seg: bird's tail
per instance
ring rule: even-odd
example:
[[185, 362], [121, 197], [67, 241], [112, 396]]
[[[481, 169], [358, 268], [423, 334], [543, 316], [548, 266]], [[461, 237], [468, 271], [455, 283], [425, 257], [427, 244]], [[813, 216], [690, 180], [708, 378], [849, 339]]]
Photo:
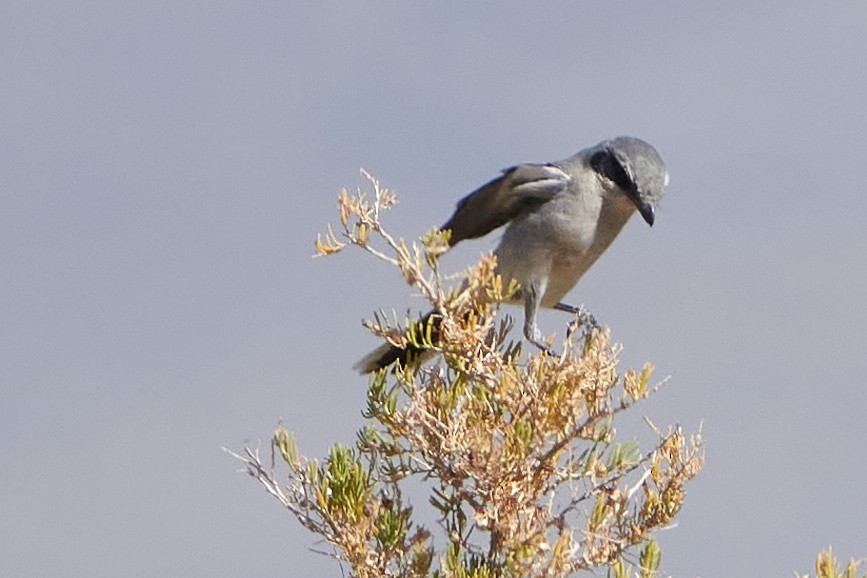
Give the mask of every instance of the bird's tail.
[[388, 343], [386, 343], [372, 351], [359, 360], [352, 368], [362, 374], [366, 374], [375, 372], [383, 368], [400, 359], [401, 355], [405, 354], [406, 350], [397, 347]]
[[[429, 348], [412, 345], [404, 347], [399, 347], [389, 343], [385, 343], [372, 351], [359, 360], [352, 368], [363, 374], [373, 373], [396, 363], [405, 366], [409, 363], [419, 363], [430, 357], [434, 353]], [[420, 327], [425, 327], [430, 323], [430, 335], [434, 343], [439, 339], [439, 329], [441, 317], [435, 316], [432, 310], [418, 322]]]

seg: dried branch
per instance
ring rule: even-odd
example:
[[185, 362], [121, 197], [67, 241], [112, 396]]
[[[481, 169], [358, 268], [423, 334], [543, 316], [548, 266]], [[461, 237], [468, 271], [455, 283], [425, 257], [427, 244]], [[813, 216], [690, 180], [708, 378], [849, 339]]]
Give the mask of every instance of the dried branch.
[[[325, 539], [353, 577], [557, 577], [608, 566], [617, 578], [631, 575], [636, 562], [638, 576], [655, 576], [661, 556], [653, 534], [672, 526], [686, 496], [685, 485], [700, 472], [704, 459], [700, 434], [687, 436], [678, 424], [658, 431], [656, 446], [642, 453], [636, 441], [617, 441], [615, 419], [658, 390], [650, 385], [653, 367], [648, 364], [639, 372], [618, 370], [619, 347], [611, 341], [609, 331], [572, 325], [562, 345], [563, 354], [556, 357], [544, 353], [522, 357], [520, 345], [507, 340], [511, 323], [497, 320], [500, 303], [517, 289], [497, 276], [495, 259], [490, 255], [468, 270], [463, 283], [444, 292], [437, 260], [448, 247], [447, 234], [433, 231], [418, 244], [394, 238], [382, 226], [381, 217], [398, 199], [364, 171], [373, 193], [341, 191], [338, 202], [342, 230], [339, 236], [331, 229], [316, 241], [317, 255], [328, 255], [353, 245], [397, 267], [437, 312], [440, 324], [437, 333], [408, 319], [406, 330], [382, 313], [366, 324], [373, 333], [399, 345], [419, 342], [442, 357], [436, 365], [383, 371], [370, 378], [366, 419], [354, 448], [336, 445], [322, 462], [301, 457], [291, 433], [279, 426], [272, 442], [272, 464], [264, 467], [256, 450], [230, 454], [309, 530]], [[442, 528], [446, 547], [435, 551], [429, 530], [413, 525], [413, 508], [406, 503], [401, 487], [410, 476], [430, 484], [430, 502]], [[281, 481], [274, 464], [278, 453], [289, 474]]]

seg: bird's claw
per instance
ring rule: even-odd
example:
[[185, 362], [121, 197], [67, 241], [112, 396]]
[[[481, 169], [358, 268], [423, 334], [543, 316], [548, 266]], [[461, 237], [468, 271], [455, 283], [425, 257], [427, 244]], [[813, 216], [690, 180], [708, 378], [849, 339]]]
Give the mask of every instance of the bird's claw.
[[550, 357], [556, 358], [561, 356], [555, 351], [548, 344], [535, 339], [527, 340], [539, 349]]
[[555, 309], [576, 315], [575, 321], [570, 326], [570, 334], [576, 329], [581, 326], [585, 326], [591, 329], [600, 329], [601, 327], [596, 319], [584, 305], [578, 307], [563, 303], [559, 303], [554, 306]]

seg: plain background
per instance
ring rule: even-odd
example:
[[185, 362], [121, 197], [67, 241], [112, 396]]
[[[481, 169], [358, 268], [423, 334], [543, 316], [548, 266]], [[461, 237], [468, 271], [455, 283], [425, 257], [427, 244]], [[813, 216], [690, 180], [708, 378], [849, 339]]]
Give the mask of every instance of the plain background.
[[[662, 535], [664, 571], [677, 576], [786, 576], [810, 571], [817, 551], [831, 543], [840, 556], [867, 556], [867, 432], [867, 270], [867, 2], [843, 2], [393, 2], [52, 2], [4, 0], [0, 11], [0, 393], [0, 575], [9, 577], [228, 576], [341, 576], [336, 563], [309, 550], [322, 547], [220, 449], [267, 442], [279, 419], [295, 432], [306, 455], [323, 456], [332, 442], [353, 442], [367, 382], [350, 365], [376, 343], [359, 322], [378, 308], [423, 308], [392, 270], [361, 253], [311, 260], [314, 238], [337, 218], [335, 200], [339, 187], [361, 185], [360, 166], [399, 193], [401, 204], [385, 220], [394, 233], [413, 239], [448, 218], [457, 199], [514, 163], [560, 159], [608, 137], [629, 133], [654, 143], [668, 164], [672, 181], [652, 230], [635, 218], [569, 298], [587, 305], [624, 345], [623, 366], [651, 361], [670, 382], [643, 410], [659, 424], [681, 421], [690, 432], [703, 423], [708, 463], [690, 488], [678, 527]], [[446, 265], [457, 272], [497, 241], [495, 235], [448, 255]], [[566, 320], [550, 312], [540, 319], [546, 334], [562, 332]]]

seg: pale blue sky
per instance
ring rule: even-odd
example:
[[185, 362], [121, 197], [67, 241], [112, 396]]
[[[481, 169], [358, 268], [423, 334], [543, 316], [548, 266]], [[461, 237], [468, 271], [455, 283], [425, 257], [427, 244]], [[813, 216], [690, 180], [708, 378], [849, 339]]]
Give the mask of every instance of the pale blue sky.
[[[610, 136], [629, 134], [653, 142], [669, 165], [672, 182], [652, 230], [635, 219], [569, 298], [586, 304], [624, 346], [624, 365], [652, 361], [671, 382], [645, 410], [658, 424], [679, 420], [690, 430], [703, 421], [708, 464], [690, 489], [679, 527], [663, 535], [665, 571], [677, 576], [786, 576], [810, 570], [817, 550], [831, 543], [842, 556], [867, 556], [867, 306], [867, 243], [864, 238], [867, 209], [867, 2], [844, 2], [534, 2], [49, 2], [4, 0], [0, 10], [0, 386], [0, 577], [208, 576], [341, 576], [336, 563], [307, 550], [320, 545], [219, 450], [267, 439], [279, 419], [295, 431], [305, 452], [319, 457], [333, 441], [350, 443], [361, 424], [366, 382], [350, 366], [374, 344], [359, 322], [377, 308], [423, 308], [390, 269], [361, 255], [311, 260], [314, 236], [334, 220], [337, 189], [361, 183], [357, 168], [364, 166], [401, 197], [388, 222], [396, 233], [414, 238], [448, 218], [457, 199], [513, 163], [560, 159]], [[493, 245], [495, 235], [449, 254], [445, 264], [456, 271]], [[563, 330], [563, 317], [548, 313], [540, 319], [546, 334]]]

